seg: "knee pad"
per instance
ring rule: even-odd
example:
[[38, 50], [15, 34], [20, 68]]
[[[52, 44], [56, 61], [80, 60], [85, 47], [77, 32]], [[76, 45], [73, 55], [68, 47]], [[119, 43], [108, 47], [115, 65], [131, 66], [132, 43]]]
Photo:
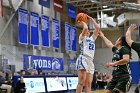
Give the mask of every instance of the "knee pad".
[[113, 89], [112, 93], [120, 93], [119, 90], [115, 89]]

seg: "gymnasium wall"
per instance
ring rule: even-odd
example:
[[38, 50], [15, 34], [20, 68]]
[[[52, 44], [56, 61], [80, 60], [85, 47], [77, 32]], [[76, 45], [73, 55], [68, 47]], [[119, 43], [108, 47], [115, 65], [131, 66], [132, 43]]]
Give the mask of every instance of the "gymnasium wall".
[[[31, 46], [21, 45], [18, 43], [18, 36], [17, 38], [18, 32], [18, 20], [17, 13], [12, 20], [4, 33], [0, 39], [1, 39], [0, 44], [0, 55], [4, 55], [9, 60], [9, 64], [14, 65], [14, 64], [16, 65], [16, 69], [17, 71], [21, 69], [23, 69], [23, 54], [37, 55], [44, 56], [59, 57], [63, 58], [63, 53], [59, 52], [61, 51], [61, 49], [57, 50], [58, 52], [52, 48], [48, 49], [44, 48], [40, 46], [41, 47], [35, 47]], [[52, 4], [50, 8], [50, 11], [49, 9], [44, 7], [42, 8], [41, 9], [41, 5], [38, 4], [38, 0], [34, 0], [33, 2], [28, 2], [30, 1], [25, 0], [21, 7], [28, 10], [30, 13], [30, 11], [35, 12], [39, 14], [40, 17], [42, 13], [43, 14], [47, 16], [50, 16], [50, 19], [54, 18], [60, 20], [60, 13], [58, 13], [54, 12]], [[4, 30], [3, 29], [6, 23], [9, 19], [12, 12], [8, 12], [12, 10], [8, 9], [10, 8], [4, 7], [4, 16], [2, 17], [0, 17], [0, 30]], [[19, 2], [16, 0], [12, 0], [12, 1], [14, 8], [16, 8]], [[6, 0], [4, 2], [4, 4], [5, 6], [8, 5], [8, 1], [7, 3]], [[38, 39], [41, 40], [41, 39], [42, 38]], [[51, 3], [52, 3], [52, 0], [51, 1]], [[39, 34], [41, 34], [40, 32]]]
[[[4, 33], [0, 39], [0, 55], [3, 55], [9, 59], [9, 64], [14, 65], [16, 65], [16, 69], [17, 71], [23, 68], [23, 54], [38, 55], [42, 56], [55, 57], [60, 57], [64, 58], [65, 66], [65, 73], [67, 70], [67, 60], [70, 59], [76, 59], [79, 53], [79, 45], [77, 42], [77, 48], [78, 52], [77, 53], [71, 52], [66, 52], [64, 46], [65, 43], [64, 38], [65, 33], [61, 33], [61, 39], [60, 43], [61, 43], [60, 49], [56, 50], [51, 47], [52, 48], [44, 48], [40, 46], [41, 47], [37, 47], [21, 45], [18, 42], [17, 34], [18, 30], [18, 21], [17, 14], [13, 19]], [[22, 5], [22, 7], [29, 10], [30, 11], [39, 13], [39, 15], [43, 14], [47, 16], [50, 16], [50, 20], [51, 18], [55, 18], [62, 21], [60, 23], [61, 27], [61, 31], [65, 30], [64, 29], [64, 22], [66, 21], [71, 23], [74, 24], [74, 20], [70, 18], [68, 18], [66, 8], [65, 6], [64, 13], [62, 14], [58, 13], [53, 10], [52, 4], [51, 5], [50, 10], [44, 7], [42, 9], [41, 7], [38, 3], [38, 0], [32, 0], [35, 2], [30, 2], [26, 0], [25, 1]], [[107, 48], [103, 41], [99, 38], [96, 41], [96, 49], [95, 58], [94, 62], [97, 70], [104, 72], [111, 72], [111, 69], [109, 69], [109, 70], [103, 67], [103, 66], [106, 62], [111, 61], [112, 56], [112, 52]], [[115, 42], [119, 36], [121, 36], [123, 32], [124, 31], [116, 28], [115, 29], [109, 30], [110, 29], [103, 30], [103, 32], [114, 44]], [[0, 17], [0, 30], [2, 30], [4, 26], [10, 17], [10, 14], [12, 14], [8, 8], [4, 8], [4, 17]], [[12, 0], [13, 3], [15, 8], [18, 4], [17, 0]], [[134, 51], [134, 60], [135, 60], [139, 59], [135, 56], [137, 56]], [[77, 35], [77, 40], [80, 33], [79, 29], [78, 28]], [[136, 40], [135, 33], [133, 36], [134, 40]], [[53, 0], [50, 0], [51, 2], [51, 4]], [[50, 34], [50, 38], [52, 38], [51, 36]], [[50, 31], [52, 31], [51, 29]], [[52, 40], [50, 41], [52, 42]], [[52, 43], [51, 44], [52, 47]], [[51, 23], [51, 20], [50, 21]]]

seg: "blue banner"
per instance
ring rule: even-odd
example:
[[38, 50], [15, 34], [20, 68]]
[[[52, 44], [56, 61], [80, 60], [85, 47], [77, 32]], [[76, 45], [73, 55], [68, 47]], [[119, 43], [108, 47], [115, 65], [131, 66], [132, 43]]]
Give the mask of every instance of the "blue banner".
[[42, 16], [41, 20], [41, 24], [42, 30], [41, 28], [42, 36], [42, 45], [49, 48], [50, 46], [50, 28], [49, 17], [45, 16]]
[[68, 51], [72, 50], [71, 49], [71, 27], [69, 23], [65, 22], [65, 49]]
[[77, 71], [76, 68], [76, 60], [68, 60], [68, 72], [71, 73], [75, 73]]
[[30, 41], [31, 45], [33, 45], [38, 46], [39, 44], [39, 15], [37, 13], [31, 12], [30, 15]]
[[18, 42], [22, 44], [28, 44], [28, 11], [24, 9], [20, 8], [18, 10]]
[[39, 0], [39, 4], [45, 7], [50, 8], [50, 0]]
[[77, 43], [76, 34], [76, 27], [74, 26], [72, 27], [71, 28], [71, 43], [72, 51], [77, 51], [77, 46], [75, 45], [77, 45], [76, 41]]
[[44, 70], [62, 70], [60, 71], [64, 70], [64, 65], [63, 58], [59, 58], [49, 57], [41, 56], [27, 55], [23, 55], [24, 61], [24, 69], [27, 70], [29, 68], [39, 69]]
[[74, 5], [69, 4], [67, 5], [68, 9], [68, 16], [72, 18], [76, 18], [76, 7], [72, 6]]
[[52, 33], [53, 47], [55, 48], [59, 48], [60, 40], [60, 27], [59, 20], [53, 19], [52, 22]]
[[130, 63], [130, 67], [132, 79], [132, 83], [135, 84], [139, 84], [140, 82], [140, 62], [138, 61], [130, 61], [132, 62], [128, 62]]

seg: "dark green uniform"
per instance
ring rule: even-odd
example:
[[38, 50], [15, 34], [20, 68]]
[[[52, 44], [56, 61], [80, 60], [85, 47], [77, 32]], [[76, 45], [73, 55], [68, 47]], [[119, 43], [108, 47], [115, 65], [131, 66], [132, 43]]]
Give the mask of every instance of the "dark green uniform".
[[[126, 65], [122, 65], [114, 66], [113, 69], [112, 75], [113, 77], [110, 83], [108, 83], [107, 88], [107, 89], [112, 90], [115, 88], [116, 88], [124, 92], [126, 92], [126, 91], [129, 86], [131, 81], [130, 72], [129, 64], [124, 64]], [[123, 46], [121, 49], [118, 49], [115, 47], [112, 48], [113, 54], [112, 62], [118, 61], [122, 59], [124, 57], [122, 56], [126, 54], [130, 55], [131, 52], [130, 51], [128, 48]]]
[[133, 42], [131, 46], [131, 48], [135, 50], [137, 53], [140, 59], [140, 43]]

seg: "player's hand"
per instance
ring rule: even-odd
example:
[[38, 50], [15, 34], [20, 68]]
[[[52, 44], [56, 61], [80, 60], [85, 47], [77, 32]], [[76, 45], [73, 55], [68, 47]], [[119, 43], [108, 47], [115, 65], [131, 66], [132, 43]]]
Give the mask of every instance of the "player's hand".
[[88, 20], [95, 20], [93, 18], [88, 15], [87, 16]]
[[78, 21], [77, 24], [77, 26], [85, 28], [89, 28], [88, 27], [86, 23], [82, 21]]
[[79, 23], [83, 28], [84, 29], [88, 29], [88, 27], [86, 23], [82, 21]]
[[93, 27], [97, 30], [100, 30], [100, 26], [99, 25], [94, 18], [91, 17], [87, 15], [89, 21], [90, 19], [93, 23]]
[[101, 31], [99, 31], [99, 36], [102, 37], [104, 36], [104, 33]]
[[115, 66], [115, 64], [111, 62], [112, 63], [108, 63], [104, 65], [107, 67], [107, 68]]
[[96, 20], [93, 18], [87, 15], [88, 16], [88, 20], [90, 20], [94, 22], [92, 23], [96, 23]]
[[131, 24], [128, 29], [128, 31], [132, 31], [131, 32], [135, 30], [137, 27], [137, 25], [135, 24]]

